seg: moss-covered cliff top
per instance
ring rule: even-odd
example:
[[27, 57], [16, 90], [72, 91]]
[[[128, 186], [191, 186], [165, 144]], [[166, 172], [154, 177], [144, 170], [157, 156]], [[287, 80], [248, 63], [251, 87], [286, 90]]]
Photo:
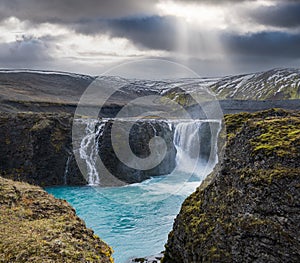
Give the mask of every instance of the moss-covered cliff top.
[[94, 234], [92, 230], [86, 228], [85, 224], [80, 218], [76, 216], [75, 211], [66, 201], [57, 199], [50, 195], [40, 188], [26, 183], [12, 181], [4, 178], [0, 177], [0, 262], [73, 262], [100, 262], [106, 263], [113, 262], [112, 257], [112, 249]]
[[300, 262], [300, 243], [298, 234], [300, 230], [300, 135], [300, 112], [291, 112], [275, 109], [266, 111], [253, 114], [244, 113], [225, 116], [228, 136], [224, 159], [219, 169], [213, 172], [210, 176], [214, 178], [207, 187], [199, 187], [196, 192], [186, 199], [174, 224], [173, 230], [169, 235], [165, 254], [164, 263], [232, 262]]

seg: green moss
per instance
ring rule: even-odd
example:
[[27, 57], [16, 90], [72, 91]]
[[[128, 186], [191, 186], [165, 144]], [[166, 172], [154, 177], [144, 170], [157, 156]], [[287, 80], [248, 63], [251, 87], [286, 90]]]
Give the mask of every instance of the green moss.
[[11, 142], [9, 138], [6, 138], [5, 141], [6, 146], [7, 145], [11, 144]]
[[51, 143], [55, 149], [56, 152], [60, 152], [64, 144], [66, 139], [66, 135], [64, 130], [60, 129], [55, 127], [52, 133], [51, 134]]
[[50, 127], [51, 123], [51, 121], [50, 120], [46, 118], [42, 118], [41, 120], [35, 123], [31, 129], [31, 131], [39, 131], [47, 128]]
[[240, 113], [238, 114], [233, 114], [235, 115], [229, 114], [231, 115], [225, 115], [224, 120], [225, 118], [225, 122], [227, 135], [228, 140], [232, 139], [239, 131], [241, 131], [243, 124], [247, 122], [251, 116], [251, 114], [249, 113]]
[[240, 175], [240, 179], [244, 182], [248, 184], [249, 183], [260, 185], [265, 184], [272, 184], [275, 180], [279, 180], [287, 178], [292, 179], [299, 177], [300, 172], [300, 168], [294, 168], [280, 167], [280, 166], [273, 169], [242, 169], [237, 171]]
[[230, 139], [234, 137], [237, 133], [241, 131], [243, 125], [249, 121], [256, 124], [257, 125], [263, 124], [264, 122], [268, 120], [285, 118], [285, 117], [289, 118], [293, 118], [294, 117], [299, 120], [300, 115], [296, 112], [288, 111], [282, 109], [276, 108], [275, 108], [267, 110], [253, 113], [241, 112], [243, 113], [233, 114], [228, 114], [224, 116], [226, 128], [227, 136]]
[[287, 156], [294, 157], [299, 155], [300, 137], [300, 119], [295, 117], [291, 117], [287, 118], [274, 118], [265, 120], [255, 121], [252, 124], [252, 126], [256, 126], [259, 131], [260, 135], [257, 136], [250, 141], [253, 148], [253, 154], [260, 152], [266, 155], [276, 154], [277, 156], [282, 157]]
[[192, 99], [189, 94], [186, 94], [182, 92], [177, 92], [173, 91], [168, 93], [161, 98], [161, 101], [164, 103], [168, 103], [168, 100], [171, 100], [177, 103], [182, 106], [187, 106], [191, 105], [193, 100]]
[[0, 241], [0, 262], [95, 262], [112, 263], [112, 249], [103, 242], [90, 230], [86, 228], [84, 222], [76, 216], [74, 211], [65, 201], [56, 199], [38, 187], [31, 186], [25, 183], [9, 181], [0, 177]]

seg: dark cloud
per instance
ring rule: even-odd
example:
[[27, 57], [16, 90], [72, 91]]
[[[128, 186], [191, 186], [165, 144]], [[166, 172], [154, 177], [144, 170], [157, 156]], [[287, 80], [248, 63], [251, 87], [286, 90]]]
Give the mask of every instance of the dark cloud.
[[260, 59], [265, 59], [265, 57], [269, 57], [274, 59], [283, 57], [290, 58], [300, 58], [300, 34], [291, 34], [284, 32], [263, 32], [259, 33], [245, 35], [223, 35], [222, 40], [230, 53], [234, 55], [253, 56], [257, 56], [262, 58]]
[[[185, 2], [201, 4], [218, 5], [224, 5], [236, 3], [237, 4], [244, 2], [255, 2], [258, 0], [172, 0], [175, 2], [187, 3]], [[271, 2], [278, 2], [278, 0], [268, 0]]]
[[48, 60], [48, 62], [52, 58], [47, 54], [50, 53], [50, 47], [46, 42], [41, 39], [36, 39], [32, 37], [24, 36], [15, 42], [9, 43], [0, 43], [0, 63], [5, 67], [8, 65], [12, 64], [18, 67], [28, 67], [28, 65], [39, 63], [43, 63]]
[[25, 0], [2, 0], [0, 3], [0, 16], [2, 19], [6, 17], [14, 16], [22, 20], [28, 20], [37, 23], [45, 22], [68, 23], [74, 23], [84, 19], [111, 18], [115, 18], [133, 16], [138, 14], [145, 15], [153, 14], [155, 8], [154, 6], [155, 2], [151, 1], [129, 0], [83, 0]]
[[[274, 0], [274, 6], [263, 6], [258, 9], [243, 9], [241, 14], [234, 13], [233, 20], [237, 15], [246, 20], [269, 26], [279, 27], [281, 32], [267, 32], [248, 34], [210, 32], [203, 27], [189, 26], [180, 40], [178, 18], [158, 15], [155, 5], [159, 0], [148, 1], [132, 0], [42, 0], [1, 0], [0, 5], [0, 20], [13, 16], [18, 18], [22, 21], [27, 21], [27, 30], [26, 34], [30, 34], [30, 29], [40, 23], [46, 22], [58, 24], [74, 29], [76, 33], [80, 33], [88, 35], [106, 34], [112, 37], [123, 37], [130, 40], [133, 44], [142, 49], [176, 51], [184, 53], [190, 57], [194, 68], [198, 68], [210, 75], [208, 71], [212, 71], [227, 72], [227, 61], [220, 61], [208, 58], [213, 56], [213, 41], [217, 41], [220, 36], [218, 45], [226, 50], [226, 56], [242, 68], [248, 68], [256, 65], [260, 67], [272, 65], [289, 65], [289, 61], [300, 59], [300, 34], [292, 34], [287, 32], [286, 28], [295, 28], [300, 26], [300, 1], [294, 1]], [[50, 36], [39, 38], [25, 36], [12, 43], [0, 43], [0, 57], [1, 65], [11, 65], [15, 67], [31, 67], [35, 65], [43, 65], [52, 60], [54, 42], [61, 43], [60, 39], [54, 39]], [[191, 2], [215, 5], [226, 5], [243, 2], [232, 0], [186, 0], [172, 0], [180, 3]], [[185, 50], [178, 50], [179, 41], [184, 44]], [[63, 64], [62, 70], [67, 67], [67, 62], [54, 62]], [[113, 54], [102, 54], [113, 56]], [[214, 38], [213, 34], [219, 37]], [[238, 11], [233, 8], [233, 12]]]
[[127, 18], [111, 20], [83, 21], [75, 25], [75, 28], [78, 32], [86, 34], [105, 33], [113, 37], [123, 37], [128, 39], [132, 41], [136, 46], [145, 47], [149, 49], [164, 50], [174, 50], [176, 45], [176, 35], [177, 31], [176, 26], [176, 19], [171, 17], [151, 16], [152, 17], [147, 17]]
[[300, 26], [300, 1], [287, 1], [285, 2], [281, 2], [276, 5], [267, 7], [261, 7], [257, 9], [252, 12], [250, 12], [250, 16], [256, 21], [261, 24], [278, 27], [282, 27], [289, 28], [296, 27]]

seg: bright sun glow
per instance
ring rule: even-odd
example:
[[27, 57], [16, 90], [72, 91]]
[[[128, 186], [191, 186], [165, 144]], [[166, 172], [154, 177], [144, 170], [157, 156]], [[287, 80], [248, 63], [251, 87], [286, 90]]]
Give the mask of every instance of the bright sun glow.
[[270, 26], [257, 23], [253, 20], [247, 18], [247, 13], [251, 10], [255, 11], [255, 10], [265, 6], [273, 6], [276, 2], [269, 0], [243, 1], [237, 1], [230, 4], [221, 3], [217, 5], [199, 3], [197, 2], [187, 2], [179, 1], [177, 2], [169, 0], [161, 0], [156, 6], [161, 16], [166, 15], [176, 17], [188, 23], [189, 27], [195, 27], [201, 30], [210, 31], [208, 30], [222, 31], [228, 30], [232, 32], [247, 33], [255, 32], [260, 32], [268, 30], [277, 30], [277, 28]]
[[160, 11], [162, 15], [168, 15], [173, 16], [184, 19], [189, 23], [195, 23], [198, 25], [204, 25], [208, 28], [224, 29], [225, 23], [225, 16], [224, 11], [221, 7], [215, 6], [207, 6], [193, 3], [189, 4], [185, 4], [168, 1], [164, 1], [157, 4], [157, 7]]

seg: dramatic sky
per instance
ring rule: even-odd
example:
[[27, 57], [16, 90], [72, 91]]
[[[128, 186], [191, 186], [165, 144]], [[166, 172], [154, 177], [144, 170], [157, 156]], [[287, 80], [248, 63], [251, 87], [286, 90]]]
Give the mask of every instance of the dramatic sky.
[[233, 0], [165, 0], [0, 0], [0, 68], [24, 68], [57, 70], [93, 74], [99, 74], [112, 66], [127, 61], [146, 58], [161, 58], [179, 62], [190, 67], [202, 76], [212, 76], [264, 70], [277, 67], [300, 67], [300, 1], [276, 0], [237, 1]]

